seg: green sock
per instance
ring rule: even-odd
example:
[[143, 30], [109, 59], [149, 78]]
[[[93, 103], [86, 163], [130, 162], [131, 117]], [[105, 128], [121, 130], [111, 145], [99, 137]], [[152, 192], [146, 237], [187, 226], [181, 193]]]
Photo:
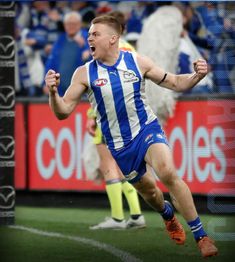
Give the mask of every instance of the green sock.
[[122, 190], [128, 202], [129, 207], [131, 216], [132, 215], [137, 215], [141, 214], [140, 204], [139, 201], [138, 194], [136, 190], [131, 184], [126, 181], [122, 183]]
[[119, 220], [123, 220], [124, 218], [123, 206], [122, 197], [122, 183], [118, 180], [109, 180], [111, 181], [106, 181], [106, 190], [109, 200], [111, 208], [111, 217]]

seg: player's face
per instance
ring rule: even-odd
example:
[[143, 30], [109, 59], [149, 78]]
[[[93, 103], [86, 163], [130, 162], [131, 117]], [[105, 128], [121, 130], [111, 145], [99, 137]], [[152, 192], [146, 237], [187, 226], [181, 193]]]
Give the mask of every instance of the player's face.
[[114, 33], [112, 29], [108, 26], [104, 24], [92, 24], [89, 30], [88, 38], [88, 42], [90, 47], [91, 54], [94, 59], [99, 59], [101, 60], [105, 58], [110, 47], [110, 42]]

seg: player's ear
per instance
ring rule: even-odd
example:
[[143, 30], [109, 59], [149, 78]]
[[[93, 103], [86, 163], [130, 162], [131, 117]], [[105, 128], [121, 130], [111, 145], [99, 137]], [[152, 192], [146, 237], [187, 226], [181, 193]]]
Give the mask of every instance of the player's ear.
[[117, 35], [112, 35], [111, 39], [110, 40], [111, 44], [113, 44], [119, 40], [119, 36]]

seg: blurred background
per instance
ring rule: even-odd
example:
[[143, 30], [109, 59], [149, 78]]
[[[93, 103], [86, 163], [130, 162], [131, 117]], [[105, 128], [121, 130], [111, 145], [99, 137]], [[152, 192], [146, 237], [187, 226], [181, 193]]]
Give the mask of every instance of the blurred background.
[[[178, 174], [188, 183], [193, 193], [205, 196], [214, 192], [224, 195], [234, 195], [234, 182], [228, 183], [234, 174], [234, 136], [231, 132], [234, 127], [235, 57], [235, 6], [233, 2], [188, 2], [114, 1], [110, 2], [76, 1], [40, 1], [26, 2], [16, 2], [15, 30], [16, 52], [15, 88], [16, 92], [15, 143], [15, 188], [21, 192], [49, 191], [88, 192], [90, 197], [93, 193], [104, 192], [104, 185], [93, 173], [98, 166], [88, 169], [84, 165], [84, 154], [90, 154], [86, 147], [90, 139], [86, 129], [86, 112], [89, 107], [86, 96], [69, 120], [60, 122], [55, 119], [48, 106], [48, 97], [44, 82], [45, 72], [50, 68], [60, 72], [63, 78], [60, 87], [61, 96], [65, 91], [74, 69], [91, 59], [86, 37], [90, 22], [95, 16], [119, 10], [124, 14], [126, 26], [123, 38], [135, 47], [138, 52], [148, 55], [158, 64], [171, 72], [180, 73], [192, 73], [192, 62], [199, 57], [206, 59], [210, 70], [208, 77], [189, 92], [178, 95], [171, 93], [162, 93], [155, 87], [149, 86], [150, 94], [149, 98], [155, 111], [163, 121], [173, 152]], [[65, 25], [64, 15], [72, 11], [78, 12], [81, 20]], [[91, 166], [97, 162], [94, 155], [88, 160]], [[69, 39], [72, 45], [62, 45]], [[165, 191], [161, 184], [157, 182], [161, 188]]]
[[[59, 91], [60, 95], [64, 94], [75, 69], [91, 59], [87, 38], [90, 22], [94, 17], [114, 11], [120, 11], [123, 15], [126, 26], [122, 39], [134, 47], [136, 51], [151, 58], [168, 72], [177, 73], [193, 73], [193, 61], [201, 57], [208, 62], [209, 72], [206, 78], [190, 91], [180, 94], [160, 88], [147, 81], [146, 86], [147, 97], [153, 109], [162, 123], [172, 149], [177, 173], [189, 186], [193, 194], [198, 211], [212, 215], [234, 215], [235, 181], [235, 54], [235, 3], [231, 1], [212, 2], [202, 1], [193, 2], [159, 1], [17, 1], [0, 3], [1, 8], [0, 41], [0, 209], [0, 220], [5, 224], [14, 224], [14, 209], [16, 205], [18, 222], [27, 224], [27, 216], [31, 222], [38, 216], [42, 215], [41, 221], [50, 216], [42, 210], [26, 210], [21, 207], [48, 207], [97, 208], [90, 217], [89, 211], [82, 221], [89, 223], [84, 226], [87, 230], [90, 223], [95, 223], [109, 211], [102, 208], [109, 208], [109, 203], [105, 191], [105, 182], [100, 178], [99, 167], [99, 158], [86, 127], [89, 105], [86, 95], [68, 120], [58, 121], [52, 113], [48, 105], [48, 91], [45, 86], [44, 77], [48, 69], [52, 68], [62, 75]], [[75, 225], [79, 221], [80, 211], [77, 209], [68, 216], [76, 216], [71, 223]], [[55, 212], [51, 215], [54, 221], [68, 219]], [[229, 230], [223, 237], [234, 241], [234, 231]], [[163, 190], [165, 197], [169, 199], [168, 192], [156, 178], [157, 185]], [[143, 212], [149, 212], [150, 208], [140, 199]], [[77, 12], [75, 19], [64, 19], [71, 12]], [[214, 223], [225, 227], [227, 219]], [[8, 30], [12, 32], [12, 36], [2, 34]], [[10, 73], [6, 72], [7, 68], [14, 68]], [[151, 229], [151, 220], [147, 218]], [[6, 62], [10, 57], [14, 60]], [[125, 201], [123, 207], [128, 208]]]

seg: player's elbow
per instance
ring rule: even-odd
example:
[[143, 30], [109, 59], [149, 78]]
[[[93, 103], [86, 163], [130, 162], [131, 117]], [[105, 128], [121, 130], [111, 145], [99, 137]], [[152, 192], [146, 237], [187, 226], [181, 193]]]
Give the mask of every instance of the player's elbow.
[[181, 92], [181, 86], [177, 84], [179, 83], [175, 82], [177, 83], [173, 82], [172, 82], [169, 88], [170, 89], [173, 91], [177, 92]]
[[172, 82], [172, 90], [174, 90], [176, 92], [183, 92], [185, 89], [184, 84], [181, 80], [181, 79], [180, 75], [175, 75], [175, 76]]
[[69, 115], [64, 113], [56, 113], [56, 116], [58, 120], [62, 120], [67, 119]]
[[165, 83], [165, 87], [167, 87], [167, 88], [172, 90], [176, 92], [180, 92], [181, 90], [180, 84], [179, 77], [178, 75], [172, 74], [169, 73], [167, 76]]

